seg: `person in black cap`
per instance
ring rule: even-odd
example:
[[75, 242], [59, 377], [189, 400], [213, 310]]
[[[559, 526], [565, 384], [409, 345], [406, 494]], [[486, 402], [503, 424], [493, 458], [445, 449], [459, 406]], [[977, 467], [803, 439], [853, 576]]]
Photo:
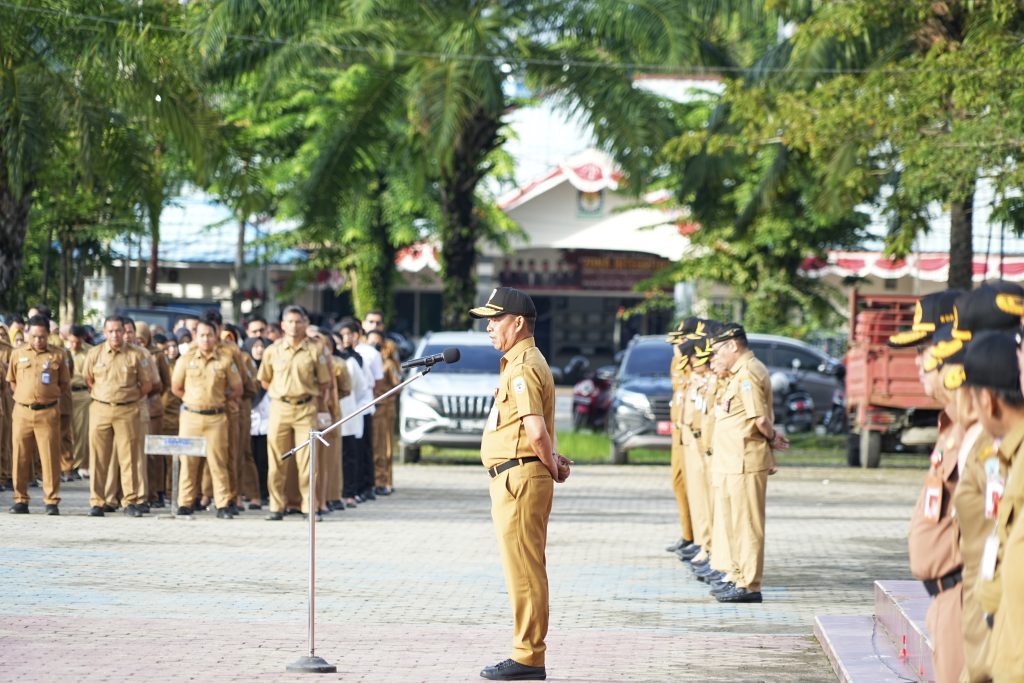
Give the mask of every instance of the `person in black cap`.
[[985, 429], [999, 441], [998, 456], [1006, 465], [1009, 471], [1003, 494], [998, 502], [995, 534], [987, 540], [981, 566], [980, 600], [986, 613], [994, 616], [989, 645], [989, 661], [993, 680], [1024, 680], [1024, 650], [1020, 647], [1024, 634], [1024, 571], [1024, 525], [1018, 521], [1024, 509], [1024, 477], [1013, 475], [1024, 456], [1024, 396], [1020, 387], [1018, 353], [1021, 340], [1021, 333], [997, 331], [973, 335], [965, 355], [963, 381], [973, 392], [979, 418]]
[[670, 334], [669, 339], [673, 345], [673, 354], [670, 362], [669, 373], [673, 391], [670, 409], [671, 434], [670, 457], [671, 486], [676, 499], [681, 532], [679, 540], [665, 548], [669, 552], [677, 552], [692, 546], [694, 538], [686, 482], [687, 475], [684, 460], [684, 429], [683, 423], [686, 416], [685, 400], [691, 373], [689, 363], [694, 341], [683, 338], [681, 343], [671, 341], [676, 338]]
[[705, 578], [711, 583], [716, 579], [726, 582], [711, 593], [721, 602], [758, 603], [762, 601], [761, 586], [764, 556], [765, 495], [768, 476], [776, 470], [772, 449], [783, 450], [789, 447], [788, 440], [774, 429], [772, 390], [768, 371], [749, 348], [744, 327], [735, 323], [724, 324], [712, 340], [713, 364], [726, 377], [725, 386], [719, 394], [716, 407], [717, 422], [713, 439], [713, 471], [722, 478], [722, 486], [715, 502], [714, 517], [722, 515], [731, 531], [728, 540], [732, 565], [723, 575], [721, 571], [708, 573]]
[[496, 529], [508, 592], [514, 615], [513, 656], [482, 670], [481, 677], [492, 680], [542, 680], [546, 678], [545, 658], [548, 623], [548, 586], [545, 555], [548, 519], [552, 504], [554, 483], [567, 480], [571, 461], [557, 453], [554, 432], [554, 384], [548, 364], [536, 346], [533, 336], [537, 312], [531, 297], [517, 289], [503, 287], [493, 290], [485, 305], [470, 310], [472, 317], [487, 319], [487, 331], [495, 348], [505, 353], [500, 362], [500, 377], [493, 405], [485, 426], [481, 446], [481, 458], [491, 478], [492, 518]]
[[921, 297], [915, 304], [915, 313], [911, 329], [897, 333], [891, 336], [888, 341], [889, 346], [896, 348], [918, 347], [919, 350], [929, 343], [932, 336], [941, 325], [954, 322], [954, 306], [957, 299], [963, 292], [950, 289]]

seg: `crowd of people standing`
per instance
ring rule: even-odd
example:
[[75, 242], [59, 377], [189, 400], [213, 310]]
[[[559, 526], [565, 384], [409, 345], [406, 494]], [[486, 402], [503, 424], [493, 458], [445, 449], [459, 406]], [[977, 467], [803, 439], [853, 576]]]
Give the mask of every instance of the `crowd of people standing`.
[[[13, 490], [12, 514], [28, 514], [31, 488], [41, 487], [45, 514], [60, 515], [60, 484], [88, 478], [91, 516], [98, 517], [120, 510], [134, 518], [176, 502], [178, 515], [191, 515], [200, 510], [215, 510], [217, 518], [230, 519], [246, 510], [269, 508], [268, 520], [277, 521], [292, 513], [322, 515], [392, 494], [392, 459], [397, 397], [393, 394], [324, 436], [329, 445], [319, 447], [315, 480], [315, 510], [310, 505], [308, 448], [301, 448], [291, 457], [282, 457], [309, 438], [310, 431], [324, 429], [389, 391], [400, 383], [398, 349], [385, 332], [382, 312], [371, 311], [360, 320], [349, 317], [324, 330], [311, 324], [302, 307], [287, 306], [276, 324], [254, 316], [242, 326], [224, 321], [218, 309], [180, 319], [169, 331], [121, 316], [108, 316], [94, 336], [85, 326], [60, 326], [42, 305], [0, 326], [0, 490]], [[205, 456], [180, 456], [177, 501], [173, 501], [171, 457], [145, 452], [148, 434], [205, 437]]]

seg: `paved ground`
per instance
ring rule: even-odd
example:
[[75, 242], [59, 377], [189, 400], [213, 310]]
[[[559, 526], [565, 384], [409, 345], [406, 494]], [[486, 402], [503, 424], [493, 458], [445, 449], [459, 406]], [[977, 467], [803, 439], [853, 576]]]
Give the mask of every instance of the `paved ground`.
[[[811, 633], [813, 614], [870, 614], [873, 578], [906, 578], [905, 524], [922, 473], [916, 471], [784, 468], [769, 483], [765, 604], [721, 607], [663, 546], [677, 537], [665, 466], [585, 466], [556, 491], [548, 555], [552, 593], [552, 617], [548, 659], [549, 681], [829, 681], [835, 678]], [[295, 519], [270, 524], [254, 511], [229, 522], [198, 514], [192, 521], [152, 516], [136, 521], [117, 514], [88, 519], [85, 481], [66, 485], [61, 518], [45, 517], [37, 500], [29, 516], [0, 515], [0, 681], [217, 680], [302, 680], [310, 677], [285, 673], [285, 665], [306, 653], [306, 525]], [[317, 653], [338, 666], [339, 674], [324, 679], [352, 681], [475, 681], [482, 666], [507, 656], [510, 617], [489, 516], [486, 475], [477, 467], [418, 465], [397, 468], [397, 495], [329, 516], [318, 529]], [[12, 503], [9, 491], [0, 495], [4, 511]]]

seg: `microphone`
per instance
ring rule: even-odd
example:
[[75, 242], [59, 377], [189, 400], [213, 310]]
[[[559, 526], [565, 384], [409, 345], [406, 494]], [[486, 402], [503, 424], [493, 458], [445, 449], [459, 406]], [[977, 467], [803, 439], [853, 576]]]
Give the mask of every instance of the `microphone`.
[[436, 364], [442, 362], [450, 364], [458, 362], [461, 356], [459, 349], [454, 347], [446, 349], [441, 353], [407, 361], [401, 364], [401, 369], [406, 369], [418, 367], [431, 367]]

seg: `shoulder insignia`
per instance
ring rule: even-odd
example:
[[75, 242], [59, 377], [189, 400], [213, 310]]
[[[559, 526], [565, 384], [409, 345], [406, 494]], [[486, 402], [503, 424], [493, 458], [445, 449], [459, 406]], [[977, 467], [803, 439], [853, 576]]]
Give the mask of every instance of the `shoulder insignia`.
[[741, 390], [744, 391], [748, 391], [748, 392], [752, 390], [752, 384], [749, 379], [741, 380]]
[[522, 393], [526, 391], [526, 385], [525, 381], [523, 377], [515, 377], [512, 382], [514, 390], [518, 393]]

